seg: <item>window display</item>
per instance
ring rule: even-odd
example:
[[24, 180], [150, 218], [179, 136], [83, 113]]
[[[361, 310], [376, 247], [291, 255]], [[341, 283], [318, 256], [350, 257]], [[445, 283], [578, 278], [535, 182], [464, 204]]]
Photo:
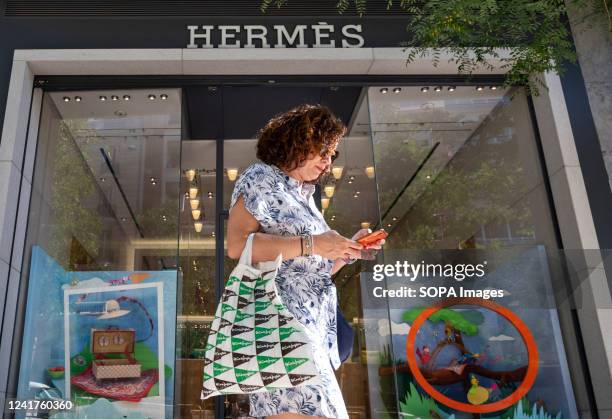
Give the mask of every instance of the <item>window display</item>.
[[106, 399], [119, 412], [139, 412], [151, 418], [171, 417], [173, 398], [177, 270], [141, 272], [113, 271], [66, 271], [41, 248], [35, 247], [32, 253], [28, 310], [24, 340], [24, 352], [22, 356], [21, 383], [29, 383], [28, 388], [22, 387], [19, 392], [25, 397], [34, 398], [38, 387], [54, 393], [54, 398], [74, 401], [74, 411], [60, 413], [66, 419], [86, 413], [88, 417], [106, 418], [105, 414], [96, 417], [98, 399]]

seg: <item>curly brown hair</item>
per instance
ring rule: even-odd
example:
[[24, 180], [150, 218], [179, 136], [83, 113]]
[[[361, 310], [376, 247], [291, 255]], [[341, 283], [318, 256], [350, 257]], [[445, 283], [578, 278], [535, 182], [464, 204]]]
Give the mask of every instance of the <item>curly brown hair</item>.
[[272, 164], [289, 171], [293, 170], [298, 167], [313, 154], [329, 155], [334, 152], [341, 137], [345, 135], [347, 128], [345, 124], [333, 114], [327, 106], [321, 105], [301, 104], [285, 112], [276, 115], [258, 132], [257, 153], [257, 158], [268, 164]]

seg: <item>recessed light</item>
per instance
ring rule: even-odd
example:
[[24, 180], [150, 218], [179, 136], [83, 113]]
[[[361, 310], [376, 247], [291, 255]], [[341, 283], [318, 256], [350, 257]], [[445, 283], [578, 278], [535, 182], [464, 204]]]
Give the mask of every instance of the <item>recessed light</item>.
[[439, 92], [442, 91], [442, 87], [440, 86], [436, 86], [434, 89], [435, 92]]
[[392, 92], [397, 93], [401, 92], [401, 88], [399, 87], [397, 87], [392, 90], [394, 91]]
[[485, 89], [484, 88], [483, 86], [477, 86], [476, 89], [477, 91], [481, 91]]
[[392, 217], [392, 221], [397, 221], [397, 217]]
[[490, 86], [490, 90], [497, 90], [497, 86]]
[[215, 86], [209, 86], [208, 89], [211, 92], [215, 92], [219, 89]]
[[82, 101], [82, 98], [79, 96], [75, 96], [75, 101], [78, 102]]
[[149, 94], [148, 97], [149, 100], [155, 100], [156, 96], [153, 94]]
[[449, 86], [447, 90], [450, 92], [452, 92], [456, 90], [456, 87], [454, 86]]
[[425, 93], [429, 91], [429, 87], [422, 87], [420, 90]]
[[276, 81], [271, 79], [269, 80], [268, 81], [269, 84], [273, 84], [277, 82]]
[[167, 217], [164, 215], [161, 216], [162, 221], [165, 221], [163, 222], [167, 221]]
[[431, 179], [431, 175], [427, 174], [429, 175], [426, 175], [426, 179]]
[[103, 95], [102, 95], [100, 96], [99, 97], [100, 101], [106, 101], [107, 99], [107, 97]]
[[127, 218], [125, 217], [121, 217], [121, 221], [124, 222], [128, 221], [127, 220]]
[[111, 98], [112, 101], [118, 101], [119, 99], [120, 98], [116, 95], [112, 95]]
[[353, 198], [358, 198], [359, 196], [359, 194], [355, 193], [353, 196]]
[[330, 89], [332, 91], [338, 91], [339, 89], [339, 87], [337, 86], [331, 86]]
[[101, 177], [100, 180], [101, 182], [105, 182], [106, 181], [105, 177]]
[[69, 97], [65, 96], [63, 98], [64, 103], [65, 102], [70, 102], [71, 99]]
[[161, 94], [160, 97], [161, 100], [166, 100], [168, 99], [168, 95], [166, 94]]
[[393, 225], [389, 223], [389, 224], [386, 225], [389, 227], [391, 227]]
[[123, 98], [125, 101], [128, 101], [132, 98], [128, 95], [124, 95]]
[[213, 194], [210, 190], [207, 194], [209, 196], [207, 197], [211, 199], [213, 198]]
[[115, 115], [120, 117], [124, 117], [128, 114], [126, 112], [121, 110], [118, 110], [114, 112]]
[[381, 88], [380, 91], [383, 95], [384, 94], [388, 93], [388, 88], [384, 87], [385, 88]]

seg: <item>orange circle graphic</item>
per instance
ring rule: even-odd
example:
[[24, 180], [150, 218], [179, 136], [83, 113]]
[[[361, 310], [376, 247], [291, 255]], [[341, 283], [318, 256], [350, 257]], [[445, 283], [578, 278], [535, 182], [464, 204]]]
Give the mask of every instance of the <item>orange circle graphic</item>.
[[[459, 411], [471, 413], [490, 413], [500, 411], [517, 403], [528, 393], [535, 381], [538, 369], [538, 352], [535, 340], [529, 329], [519, 317], [510, 310], [496, 303], [478, 298], [462, 298], [456, 297], [443, 300], [423, 310], [412, 324], [408, 335], [406, 347], [409, 367], [416, 381], [427, 394], [440, 403]], [[418, 331], [428, 318], [441, 309], [455, 305], [477, 305], [491, 310], [507, 319], [519, 332], [526, 346], [528, 355], [528, 364], [526, 373], [523, 380], [515, 391], [505, 398], [492, 403], [477, 405], [461, 402], [450, 398], [441, 393], [425, 379], [418, 366], [415, 351], [415, 342]]]

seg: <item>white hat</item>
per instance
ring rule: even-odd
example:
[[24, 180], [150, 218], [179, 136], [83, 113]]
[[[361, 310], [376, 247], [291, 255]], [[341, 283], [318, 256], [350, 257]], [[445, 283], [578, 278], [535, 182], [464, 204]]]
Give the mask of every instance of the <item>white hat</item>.
[[105, 301], [104, 313], [99, 316], [98, 315], [98, 319], [109, 319], [113, 318], [120, 317], [129, 313], [130, 313], [130, 310], [126, 310], [120, 309], [119, 301], [112, 299]]

